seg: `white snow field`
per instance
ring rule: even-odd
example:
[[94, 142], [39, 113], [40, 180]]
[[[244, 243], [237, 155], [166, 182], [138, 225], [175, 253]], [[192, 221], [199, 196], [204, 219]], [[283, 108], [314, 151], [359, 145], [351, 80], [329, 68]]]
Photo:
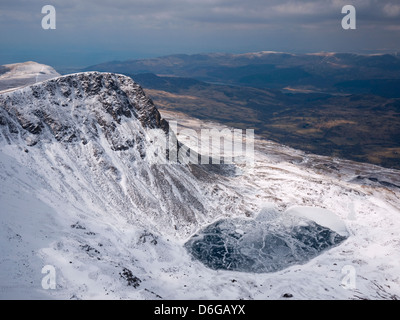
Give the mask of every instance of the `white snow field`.
[[[172, 164], [160, 165], [152, 163], [153, 151], [149, 131], [156, 129], [165, 130], [169, 127], [138, 85], [125, 76], [105, 73], [89, 72], [55, 78], [16, 90], [0, 94], [0, 299], [283, 299], [285, 293], [293, 294], [292, 299], [392, 299], [400, 297], [400, 178], [399, 171], [354, 162], [311, 155], [267, 141], [255, 140], [255, 166], [238, 165], [236, 174], [216, 171], [208, 171], [207, 167]], [[249, 218], [268, 219], [272, 207], [277, 214], [297, 214], [346, 234], [347, 240], [304, 263], [293, 265], [280, 271], [265, 273], [212, 270], [191, 256], [183, 245], [200, 229], [222, 218]], [[166, 118], [178, 121], [179, 129], [186, 126], [195, 129], [206, 126], [222, 128], [219, 124], [206, 123], [180, 115], [165, 114]], [[55, 271], [55, 289], [42, 286], [43, 277], [42, 268], [51, 265]]]

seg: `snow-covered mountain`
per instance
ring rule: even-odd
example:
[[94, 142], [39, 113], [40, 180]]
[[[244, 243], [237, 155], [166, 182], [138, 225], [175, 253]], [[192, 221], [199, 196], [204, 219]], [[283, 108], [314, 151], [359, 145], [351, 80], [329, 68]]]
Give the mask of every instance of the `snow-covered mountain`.
[[[157, 129], [168, 132], [168, 123], [161, 119], [160, 114], [138, 85], [125, 76], [92, 72], [61, 77], [0, 95], [0, 140], [4, 169], [2, 173], [2, 218], [15, 219], [15, 214], [26, 214], [25, 218], [19, 217], [14, 223], [19, 226], [21, 220], [32, 218], [28, 199], [37, 199], [39, 207], [47, 208], [40, 215], [48, 213], [53, 221], [58, 216], [51, 213], [53, 209], [67, 220], [66, 226], [76, 225], [78, 221], [92, 218], [97, 229], [102, 220], [123, 219], [123, 226], [131, 231], [138, 229], [141, 235], [135, 241], [145, 241], [148, 230], [184, 237], [189, 235], [201, 224], [211, 220], [214, 216], [225, 215], [232, 208], [243, 213], [246, 209], [239, 197], [234, 201], [220, 197], [211, 199], [213, 183], [203, 183], [190, 172], [195, 168], [178, 164], [160, 165], [152, 163], [153, 130]], [[213, 180], [216, 172], [209, 173], [200, 166], [196, 166], [196, 175], [202, 175], [202, 180]], [[10, 237], [10, 224], [2, 222], [7, 231], [1, 234]], [[88, 246], [86, 239], [74, 244], [76, 248]], [[56, 223], [51, 233], [57, 233], [64, 228]], [[18, 173], [9, 175], [8, 170], [15, 167]], [[23, 196], [15, 198], [11, 189]], [[66, 237], [75, 230], [68, 227]], [[31, 235], [37, 233], [32, 230]]]
[[60, 76], [52, 67], [42, 64], [37, 63], [32, 61], [27, 62], [10, 64], [0, 66], [0, 92], [21, 87], [39, 82]]
[[[109, 73], [85, 72], [56, 78], [0, 94], [0, 298], [113, 299], [277, 299], [290, 292], [296, 299], [381, 298], [399, 297], [400, 293], [400, 243], [398, 233], [400, 222], [399, 172], [367, 165], [310, 155], [265, 141], [257, 140], [255, 166], [237, 164], [235, 169], [208, 165], [161, 164], [154, 160], [157, 154], [154, 132], [169, 133], [169, 125], [137, 84], [128, 77]], [[185, 245], [191, 236], [217, 220], [235, 218], [233, 231], [239, 239], [252, 223], [279, 221], [291, 228], [287, 218], [290, 214], [296, 216], [296, 226], [309, 227], [308, 220], [330, 228], [348, 239], [311, 259], [271, 273], [259, 273], [209, 269], [191, 256]], [[43, 266], [52, 266], [56, 272], [55, 289], [42, 288]], [[207, 125], [196, 120], [177, 118], [179, 124], [195, 129]], [[348, 267], [354, 268], [355, 286], [345, 287]], [[241, 226], [239, 220], [247, 221]]]

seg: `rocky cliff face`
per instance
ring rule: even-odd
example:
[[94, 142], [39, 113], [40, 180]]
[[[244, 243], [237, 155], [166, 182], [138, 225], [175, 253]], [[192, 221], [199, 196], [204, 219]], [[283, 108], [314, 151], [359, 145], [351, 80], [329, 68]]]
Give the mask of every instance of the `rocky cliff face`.
[[[95, 139], [99, 137], [98, 127], [105, 136], [114, 150], [127, 150], [133, 143], [132, 139], [122, 137], [121, 124], [133, 118], [139, 120], [140, 124], [136, 121], [131, 121], [135, 126], [138, 132], [143, 134], [143, 129], [150, 128], [161, 128], [167, 131], [168, 125], [161, 117], [159, 113], [150, 100], [144, 94], [141, 88], [129, 78], [121, 75], [94, 73], [84, 73], [60, 77], [53, 80], [34, 85], [0, 97], [0, 103], [3, 109], [17, 121], [25, 131], [20, 132], [22, 138], [28, 137], [36, 141], [55, 138], [58, 142], [81, 142], [86, 145], [88, 139]], [[7, 121], [7, 116], [2, 114], [2, 123]], [[8, 132], [13, 134], [13, 129]]]
[[[40, 175], [47, 181], [51, 181], [54, 190], [68, 190], [66, 196], [71, 193], [81, 205], [89, 200], [112, 212], [117, 212], [133, 221], [142, 216], [157, 217], [158, 225], [168, 228], [189, 232], [212, 211], [212, 216], [222, 212], [223, 208], [208, 207], [207, 188], [212, 189], [210, 182], [205, 186], [193, 176], [190, 167], [177, 164], [164, 165], [154, 160], [158, 151], [154, 132], [168, 135], [169, 127], [149, 98], [147, 98], [139, 85], [126, 76], [108, 73], [88, 72], [60, 77], [0, 95], [0, 144], [19, 146], [23, 152], [23, 161], [30, 163], [33, 169], [41, 171]], [[207, 176], [206, 180], [216, 173], [201, 172]], [[200, 169], [196, 168], [197, 175]]]

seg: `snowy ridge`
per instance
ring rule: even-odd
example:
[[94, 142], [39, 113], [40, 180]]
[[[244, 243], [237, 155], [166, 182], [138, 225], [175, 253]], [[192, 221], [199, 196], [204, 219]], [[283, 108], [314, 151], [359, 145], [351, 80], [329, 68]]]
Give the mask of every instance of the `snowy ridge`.
[[[359, 298], [386, 299], [400, 296], [400, 244], [398, 233], [400, 226], [400, 206], [399, 171], [310, 155], [265, 141], [256, 141], [256, 162], [254, 167], [239, 166], [240, 175], [229, 176], [207, 171], [207, 167], [178, 165], [157, 165], [152, 162], [153, 144], [150, 133], [152, 129], [168, 130], [168, 124], [136, 83], [126, 76], [107, 73], [89, 72], [60, 77], [0, 95], [0, 298], [114, 299], [280, 299], [284, 293], [291, 293], [295, 299], [355, 299]], [[345, 225], [351, 235], [345, 242], [302, 265], [296, 265], [277, 272], [261, 274], [212, 270], [192, 259], [183, 245], [190, 236], [202, 227], [221, 218], [236, 217], [256, 217], [271, 207], [280, 213], [293, 206], [320, 207], [334, 212], [342, 222], [332, 221], [341, 228]], [[57, 273], [55, 290], [44, 290], [41, 285], [43, 265], [53, 265]], [[352, 266], [356, 271], [357, 279], [355, 288], [343, 288], [344, 266]], [[356, 177], [371, 177], [375, 179], [365, 181]], [[190, 127], [195, 128], [195, 122], [191, 120]]]

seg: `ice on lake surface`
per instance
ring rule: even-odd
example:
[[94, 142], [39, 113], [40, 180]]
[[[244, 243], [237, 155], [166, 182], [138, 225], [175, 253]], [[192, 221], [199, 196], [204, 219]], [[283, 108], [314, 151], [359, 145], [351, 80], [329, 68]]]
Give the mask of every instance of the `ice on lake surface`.
[[347, 238], [347, 234], [340, 234], [301, 215], [287, 214], [274, 214], [270, 212], [267, 218], [245, 219], [241, 218], [225, 219], [217, 221], [201, 230], [184, 245], [190, 253], [208, 267], [215, 270], [220, 269], [247, 272], [262, 273], [278, 271], [293, 265], [305, 263], [322, 252], [339, 244]]

